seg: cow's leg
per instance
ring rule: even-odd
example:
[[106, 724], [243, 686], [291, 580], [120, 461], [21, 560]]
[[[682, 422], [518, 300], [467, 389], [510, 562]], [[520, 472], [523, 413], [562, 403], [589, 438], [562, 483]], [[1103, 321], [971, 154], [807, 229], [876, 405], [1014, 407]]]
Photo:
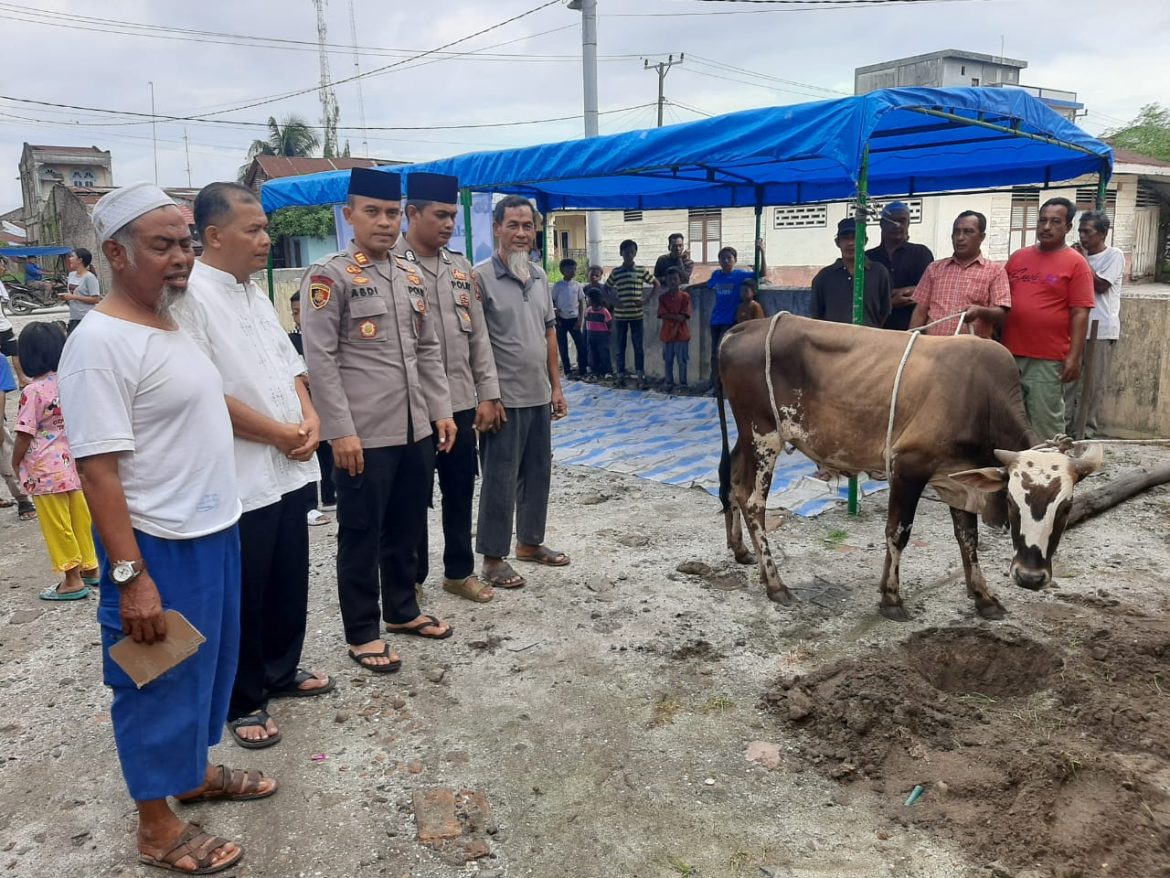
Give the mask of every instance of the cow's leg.
[[748, 550], [743, 541], [742, 520], [743, 513], [734, 486], [746, 484], [748, 478], [744, 472], [744, 457], [750, 455], [750, 450], [745, 450], [738, 440], [731, 454], [730, 477], [732, 500], [724, 505], [725, 526], [728, 548], [732, 550], [736, 561], [741, 564], [754, 564], [757, 558]]
[[976, 514], [951, 507], [954, 533], [959, 545], [963, 563], [968, 596], [974, 599], [977, 612], [986, 619], [1001, 620], [1007, 612], [989, 588], [979, 564], [977, 555], [978, 543], [978, 520]]
[[755, 546], [761, 577], [770, 600], [783, 605], [789, 605], [793, 598], [783, 581], [774, 562], [765, 528], [766, 503], [781, 442], [779, 434], [775, 432], [762, 436], [754, 432], [750, 453], [744, 456], [751, 459], [750, 470], [745, 476], [751, 475], [750, 482], [745, 479], [742, 485], [751, 484], [752, 492], [741, 500], [745, 520]]
[[881, 597], [879, 607], [880, 614], [889, 619], [897, 621], [909, 621], [909, 616], [904, 607], [900, 594], [900, 562], [901, 554], [908, 542], [918, 502], [926, 485], [926, 481], [894, 475], [891, 479], [886, 532], [886, 543], [887, 551], [879, 588]]

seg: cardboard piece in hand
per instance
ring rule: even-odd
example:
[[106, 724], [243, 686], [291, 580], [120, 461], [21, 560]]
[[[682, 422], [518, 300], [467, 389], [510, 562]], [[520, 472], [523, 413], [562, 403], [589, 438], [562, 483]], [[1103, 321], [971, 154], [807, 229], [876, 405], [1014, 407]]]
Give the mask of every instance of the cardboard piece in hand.
[[136, 642], [129, 636], [123, 638], [109, 648], [109, 655], [140, 689], [193, 655], [207, 639], [181, 614], [174, 610], [166, 610], [164, 614], [166, 621], [166, 636], [164, 640], [149, 644]]

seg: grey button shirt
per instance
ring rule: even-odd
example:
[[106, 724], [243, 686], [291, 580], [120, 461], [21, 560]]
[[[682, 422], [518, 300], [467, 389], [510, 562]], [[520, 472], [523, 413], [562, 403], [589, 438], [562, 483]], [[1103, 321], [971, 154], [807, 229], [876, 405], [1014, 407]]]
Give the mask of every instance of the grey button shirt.
[[427, 260], [417, 258], [404, 236], [400, 236], [392, 251], [418, 267], [435, 322], [454, 411], [458, 412], [474, 408], [479, 402], [500, 399], [500, 388], [482, 303], [473, 293], [470, 263], [462, 256], [444, 248], [437, 256], [437, 275]]
[[548, 351], [546, 331], [556, 325], [548, 278], [538, 265], [529, 264], [530, 278], [525, 284], [513, 275], [494, 253], [491, 258], [476, 265], [473, 271], [475, 294], [481, 297], [498, 376], [501, 398], [505, 407], [514, 408], [551, 404], [551, 386], [548, 371]]
[[[432, 421], [453, 416], [439, 341], [423, 284], [413, 265], [392, 254], [389, 261], [373, 262], [352, 241], [347, 251], [331, 255], [309, 267], [301, 283], [302, 338], [313, 401], [322, 422], [321, 438], [329, 440], [356, 434], [364, 449], [402, 445], [429, 437]], [[407, 436], [408, 417], [413, 435]]]

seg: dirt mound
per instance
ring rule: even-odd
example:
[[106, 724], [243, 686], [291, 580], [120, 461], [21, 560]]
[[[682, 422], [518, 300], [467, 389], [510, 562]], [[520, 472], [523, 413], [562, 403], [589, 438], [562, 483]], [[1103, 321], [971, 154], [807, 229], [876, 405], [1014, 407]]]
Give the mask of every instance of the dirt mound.
[[[885, 815], [893, 822], [925, 828], [962, 846], [983, 862], [996, 862], [1006, 875], [1030, 867], [1034, 874], [1061, 878], [1170, 876], [1170, 623], [1110, 609], [1095, 627], [1067, 625], [1059, 645], [1047, 645], [1006, 628], [939, 628], [922, 631], [893, 647], [825, 667], [805, 677], [784, 679], [764, 696], [765, 705], [805, 732], [798, 758], [845, 782], [866, 779], [889, 804]], [[917, 784], [926, 792], [912, 807], [904, 803]]]

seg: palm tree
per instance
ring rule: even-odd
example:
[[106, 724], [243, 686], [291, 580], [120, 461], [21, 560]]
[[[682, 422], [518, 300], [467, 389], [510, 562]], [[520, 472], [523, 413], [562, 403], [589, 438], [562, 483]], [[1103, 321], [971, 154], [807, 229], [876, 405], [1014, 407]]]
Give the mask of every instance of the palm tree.
[[294, 115], [288, 115], [279, 124], [275, 117], [269, 117], [267, 123], [269, 134], [267, 139], [257, 139], [252, 142], [247, 151], [248, 162], [240, 168], [239, 179], [244, 179], [251, 162], [255, 157], [263, 155], [294, 157], [309, 157], [320, 145], [320, 140], [308, 123], [301, 117]]

